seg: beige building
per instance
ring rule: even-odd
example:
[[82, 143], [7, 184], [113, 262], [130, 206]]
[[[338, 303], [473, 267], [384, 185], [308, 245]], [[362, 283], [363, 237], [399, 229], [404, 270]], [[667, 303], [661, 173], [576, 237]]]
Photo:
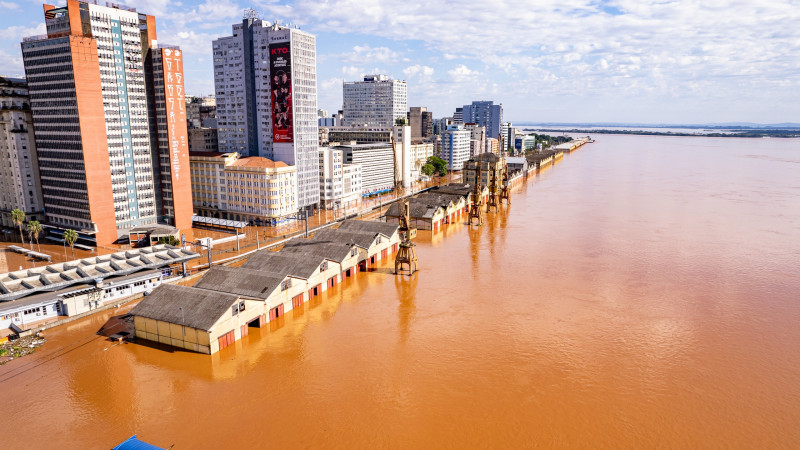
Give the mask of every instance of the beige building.
[[37, 154], [31, 113], [26, 82], [22, 79], [0, 77], [0, 224], [6, 227], [17, 228], [12, 221], [10, 212], [15, 209], [19, 209], [26, 213], [26, 220], [42, 220], [44, 216]]
[[291, 166], [261, 157], [250, 157], [240, 158], [237, 152], [225, 153], [196, 152], [190, 154], [193, 199], [196, 214], [202, 216], [249, 222], [257, 225], [276, 225], [285, 221], [287, 217], [297, 212], [296, 191], [296, 166]]
[[251, 327], [261, 327], [294, 309], [303, 307], [304, 303], [361, 272], [399, 250], [399, 228], [396, 224], [362, 221], [345, 221], [336, 229], [321, 230], [309, 239], [293, 239], [280, 251], [263, 250], [255, 253], [240, 267], [214, 267], [193, 287], [165, 285], [157, 289], [132, 310], [137, 338], [148, 340], [203, 353], [212, 354], [247, 336]]

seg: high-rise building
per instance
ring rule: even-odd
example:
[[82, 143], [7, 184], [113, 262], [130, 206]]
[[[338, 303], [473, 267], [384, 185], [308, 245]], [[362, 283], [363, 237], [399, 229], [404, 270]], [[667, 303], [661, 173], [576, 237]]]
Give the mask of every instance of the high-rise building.
[[347, 144], [335, 146], [330, 148], [343, 151], [343, 164], [357, 164], [361, 166], [361, 178], [362, 190], [364, 194], [374, 194], [393, 190], [395, 185], [395, 179], [393, 149], [391, 143], [369, 143], [367, 144]]
[[452, 118], [453, 124], [463, 124], [464, 122], [463, 112], [463, 108], [461, 107], [457, 107], [454, 113]]
[[44, 6], [47, 35], [23, 39], [22, 52], [30, 95], [46, 219], [51, 226], [76, 229], [81, 239], [101, 245], [112, 243], [131, 229], [161, 222], [184, 228], [190, 228], [192, 212], [184, 97], [182, 52], [176, 47], [157, 47], [155, 17], [120, 7], [107, 7], [75, 0], [67, 0], [65, 7]]
[[501, 127], [503, 112], [501, 104], [497, 105], [490, 101], [474, 101], [469, 105], [465, 105], [462, 110], [463, 123], [476, 123], [481, 126], [485, 127], [487, 136], [493, 138], [498, 139], [501, 134]]
[[3, 226], [17, 228], [11, 218], [10, 212], [15, 209], [19, 209], [26, 213], [26, 220], [43, 220], [42, 197], [34, 133], [27, 87], [25, 79], [0, 77], [0, 222]]
[[445, 131], [446, 131], [448, 127], [454, 124], [454, 121], [452, 117], [444, 117], [444, 118], [433, 120], [433, 135], [441, 135]]
[[449, 169], [454, 171], [458, 171], [462, 170], [464, 162], [470, 158], [470, 142], [472, 131], [464, 129], [464, 125], [452, 125], [442, 134], [441, 149], [442, 159], [447, 160]]
[[406, 118], [407, 112], [407, 81], [389, 79], [386, 75], [365, 75], [363, 81], [347, 82], [343, 84], [343, 126], [358, 125], [393, 127], [397, 118]]
[[506, 122], [502, 124], [501, 129], [502, 140], [505, 146], [504, 151], [514, 148], [514, 144], [516, 137], [516, 130], [511, 122]]
[[485, 127], [472, 123], [468, 123], [463, 126], [471, 132], [470, 141], [470, 158], [484, 153], [486, 145], [486, 136]]
[[307, 207], [319, 203], [319, 185], [316, 59], [316, 37], [308, 33], [276, 23], [263, 22], [249, 9], [242, 22], [233, 25], [232, 35], [213, 40], [214, 71], [216, 96], [219, 152], [237, 152], [245, 156], [259, 156], [297, 166], [297, 207]]
[[432, 113], [427, 111], [427, 107], [410, 107], [408, 114], [408, 122], [411, 128], [411, 138], [415, 140], [428, 138], [433, 135], [433, 120]]

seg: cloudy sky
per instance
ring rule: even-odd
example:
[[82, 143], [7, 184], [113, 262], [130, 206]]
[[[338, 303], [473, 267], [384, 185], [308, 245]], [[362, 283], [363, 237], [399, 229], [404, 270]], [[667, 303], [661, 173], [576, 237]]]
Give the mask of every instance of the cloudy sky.
[[[297, 0], [290, 2], [275, 0], [198, 0], [129, 0], [125, 3], [157, 18], [159, 42], [180, 45], [187, 55], [186, 82], [188, 94], [213, 94], [211, 40], [230, 33], [230, 26], [241, 19], [244, 8], [255, 8], [263, 19], [295, 24], [317, 36], [319, 106], [332, 112], [342, 107], [342, 80], [355, 80], [366, 73], [382, 73], [408, 81], [409, 106], [426, 106], [438, 117], [452, 115], [454, 108], [474, 100], [493, 100], [504, 105], [505, 118], [514, 122], [592, 122], [695, 123], [746, 121], [764, 123], [800, 122], [800, 8], [796, 0], [749, 1], [535, 0], [452, 1], [434, 0]], [[0, 74], [23, 74], [19, 42], [23, 36], [45, 33], [40, 0], [0, 0]]]

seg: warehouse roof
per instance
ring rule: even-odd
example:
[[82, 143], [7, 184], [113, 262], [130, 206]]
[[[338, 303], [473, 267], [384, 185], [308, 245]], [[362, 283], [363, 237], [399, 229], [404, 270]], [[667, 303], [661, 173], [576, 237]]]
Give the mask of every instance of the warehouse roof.
[[399, 229], [399, 224], [376, 221], [354, 220], [344, 220], [337, 230], [356, 232], [374, 232], [383, 234], [388, 237], [392, 237]]
[[202, 330], [209, 330], [239, 299], [238, 295], [185, 286], [163, 284], [157, 288], [132, 309], [130, 313], [133, 315], [185, 326]]
[[332, 242], [320, 241], [312, 239], [293, 239], [287, 243], [281, 251], [281, 253], [288, 253], [301, 254], [321, 258], [329, 259], [333, 261], [340, 262], [347, 258], [352, 248], [351, 242]]
[[[427, 201], [416, 198], [409, 199], [410, 218], [431, 220], [439, 209], [444, 209], [440, 206], [436, 205], [432, 205]], [[386, 212], [385, 216], [398, 217], [401, 215], [400, 205], [397, 203], [393, 203]]]
[[289, 252], [285, 253], [266, 250], [261, 250], [252, 255], [248, 259], [241, 267], [243, 268], [256, 270], [278, 276], [290, 275], [295, 277], [307, 279], [314, 274], [323, 261], [322, 257], [306, 255]]
[[198, 288], [234, 294], [259, 299], [266, 299], [278, 287], [285, 276], [243, 267], [235, 268], [224, 266], [215, 266], [204, 275], [194, 286]]
[[197, 253], [166, 244], [161, 244], [150, 247], [129, 250], [106, 255], [85, 258], [63, 263], [52, 264], [35, 268], [0, 274], [0, 301], [12, 300], [43, 291], [53, 291], [77, 284], [81, 284], [107, 278], [131, 274], [146, 269], [154, 269], [191, 260], [200, 257]]
[[375, 239], [376, 236], [383, 233], [371, 232], [357, 232], [328, 228], [317, 231], [312, 239], [320, 242], [337, 243], [343, 242], [355, 245], [364, 249], [369, 249]]

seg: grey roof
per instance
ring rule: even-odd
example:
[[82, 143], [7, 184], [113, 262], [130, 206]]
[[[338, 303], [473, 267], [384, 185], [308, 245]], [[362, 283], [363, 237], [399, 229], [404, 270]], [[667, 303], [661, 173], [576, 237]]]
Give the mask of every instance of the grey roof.
[[268, 273], [275, 276], [285, 277], [287, 275], [307, 279], [312, 276], [322, 263], [323, 258], [315, 255], [307, 255], [290, 252], [277, 252], [266, 250], [261, 250], [250, 256], [247, 260], [241, 267]]
[[267, 272], [243, 267], [236, 268], [224, 266], [215, 266], [204, 275], [193, 287], [204, 289], [235, 294], [252, 298], [261, 299], [265, 299], [269, 297], [285, 277]]
[[50, 304], [54, 303], [58, 301], [58, 297], [60, 290], [56, 292], [44, 292], [21, 299], [10, 301], [0, 302], [0, 314], [5, 314], [24, 308], [31, 306], [36, 306]]
[[18, 271], [0, 274], [0, 301], [12, 300], [43, 291], [51, 291], [61, 289], [76, 284], [91, 282], [99, 278], [107, 278], [131, 274], [146, 269], [154, 269], [191, 260], [200, 257], [197, 253], [166, 244], [161, 244], [150, 247], [123, 251], [111, 254], [80, 259], [64, 263], [59, 263]]
[[290, 253], [307, 255], [322, 258], [329, 259], [333, 261], [340, 262], [347, 258], [351, 250], [352, 246], [349, 242], [330, 242], [299, 238], [289, 241], [280, 252], [283, 253]]
[[[432, 205], [427, 201], [414, 198], [409, 199], [410, 218], [415, 219], [419, 219], [432, 220], [438, 209], [444, 209], [440, 206]], [[400, 206], [399, 204], [395, 202], [390, 206], [385, 215], [392, 217], [399, 217], [401, 213]]]
[[164, 284], [156, 289], [131, 310], [132, 315], [158, 320], [208, 331], [239, 299], [238, 295], [219, 292], [192, 287]]
[[320, 242], [337, 243], [346, 242], [344, 243], [353, 244], [364, 249], [369, 249], [376, 236], [383, 233], [371, 232], [359, 232], [336, 229], [330, 228], [326, 228], [315, 233], [313, 239]]
[[431, 190], [445, 194], [459, 195], [465, 197], [469, 195], [473, 192], [473, 188], [471, 184], [450, 184], [438, 187]]
[[419, 200], [427, 202], [431, 205], [441, 206], [445, 209], [450, 202], [456, 204], [465, 198], [461, 195], [444, 193], [432, 191], [428, 191], [419, 195], [418, 198]]
[[380, 233], [388, 237], [392, 237], [399, 229], [399, 224], [376, 221], [352, 220], [344, 220], [337, 230], [347, 231], [370, 232]]

